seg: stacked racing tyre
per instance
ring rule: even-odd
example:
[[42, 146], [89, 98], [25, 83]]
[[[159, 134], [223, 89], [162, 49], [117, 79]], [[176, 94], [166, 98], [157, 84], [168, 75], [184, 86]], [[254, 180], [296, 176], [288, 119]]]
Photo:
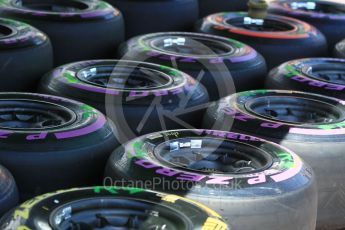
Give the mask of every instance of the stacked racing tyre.
[[21, 197], [24, 200], [40, 194], [58, 189], [99, 184], [101, 180], [106, 161], [112, 151], [118, 144], [113, 135], [113, 128], [107, 121], [104, 115], [95, 109], [85, 104], [59, 97], [38, 94], [18, 93], [0, 93], [0, 134], [1, 140], [0, 163], [11, 171], [17, 183]]
[[110, 60], [94, 60], [68, 64], [60, 67], [47, 74], [42, 80], [40, 87], [40, 91], [49, 94], [60, 95], [88, 103], [103, 112], [111, 119], [115, 122], [117, 128], [116, 132], [121, 143], [143, 134], [168, 129], [192, 127], [197, 127], [201, 125], [202, 119], [202, 115], [209, 101], [207, 92], [202, 86], [187, 74], [165, 66], [142, 62]]
[[243, 11], [247, 9], [247, 5], [248, 1], [244, 0], [199, 0], [199, 13], [200, 17], [204, 17], [214, 13], [234, 11]]
[[261, 138], [264, 138], [280, 144], [292, 150], [306, 161], [313, 169], [317, 178], [318, 192], [318, 210], [317, 229], [339, 229], [345, 227], [343, 201], [345, 173], [344, 165], [345, 159], [343, 152], [345, 145], [344, 141], [345, 135], [345, 102], [331, 97], [326, 97], [321, 95], [294, 91], [272, 90], [257, 90], [238, 93], [223, 99], [209, 108], [204, 119], [204, 127], [212, 126], [218, 129], [229, 130], [255, 135]]
[[235, 39], [245, 43], [251, 46], [264, 56], [270, 69], [289, 60], [301, 58], [312, 57], [326, 56], [328, 52], [326, 38], [316, 28], [305, 22], [292, 18], [276, 15], [268, 15], [263, 21], [250, 18], [246, 12], [225, 12], [211, 15], [199, 21], [196, 25], [196, 31]]
[[[44, 33], [29, 25], [21, 22], [3, 18], [0, 18], [0, 64], [1, 62], [0, 74], [1, 78], [0, 91], [35, 91], [40, 78], [53, 67], [53, 54], [51, 44], [49, 38]], [[40, 64], [32, 64], [32, 60]]]
[[328, 43], [330, 52], [332, 51], [336, 43], [345, 37], [345, 1], [321, 0], [304, 0], [300, 1], [282, 0], [277, 0], [270, 3], [270, 12], [296, 18], [309, 23], [314, 26], [318, 29], [326, 36]]
[[121, 46], [119, 50], [121, 57], [125, 59], [144, 61], [170, 66], [178, 69], [190, 75], [204, 85], [208, 91], [211, 100], [213, 101], [239, 91], [250, 89], [256, 89], [261, 87], [266, 73], [266, 64], [264, 58], [252, 48], [238, 41], [222, 37], [195, 33], [169, 32], [167, 33], [156, 33], [139, 36], [131, 39]]
[[17, 187], [14, 179], [10, 172], [2, 166], [0, 164], [0, 198], [1, 196], [0, 203], [0, 217], [12, 208], [17, 205], [17, 204], [19, 200]]
[[244, 134], [220, 131], [204, 130], [173, 130], [154, 133], [140, 137], [131, 141], [114, 151], [109, 159], [105, 174], [104, 184], [108, 186], [118, 182], [151, 186], [156, 190], [172, 193], [200, 202], [216, 211], [227, 220], [229, 225], [234, 229], [249, 230], [256, 229], [261, 230], [274, 229], [289, 230], [293, 229], [314, 230], [316, 221], [317, 198], [315, 180], [312, 170], [294, 153], [276, 144]]
[[334, 52], [334, 56], [340, 58], [345, 59], [345, 39], [340, 42], [336, 44]]
[[196, 229], [219, 230], [230, 230], [227, 225], [223, 220], [216, 212], [197, 202], [173, 195], [166, 194], [132, 187], [101, 187], [96, 187], [84, 188], [53, 192], [36, 197], [24, 203], [6, 215], [0, 223], [1, 229], [7, 230], [20, 229], [50, 230], [87, 229], [139, 229], [143, 230], [162, 229], [170, 229], [183, 230]]
[[269, 74], [266, 80], [266, 88], [271, 89], [277, 89], [294, 90], [310, 92], [338, 98], [344, 100], [345, 98], [345, 59], [323, 58], [312, 58], [310, 59], [300, 59], [287, 62], [272, 70]]
[[55, 0], [50, 1], [42, 0], [37, 0], [33, 1], [27, 0], [5, 0], [0, 3], [0, 15], [6, 17], [23, 21], [38, 28], [47, 34], [51, 40], [53, 45], [55, 66], [75, 61], [99, 58], [111, 58], [116, 52], [117, 46], [124, 40], [124, 24], [122, 16], [119, 11], [103, 1], [89, 0], [65, 0], [61, 1]]
[[168, 31], [187, 31], [193, 28], [194, 23], [198, 18], [199, 11], [198, 6], [198, 0], [144, 0], [146, 1], [138, 0], [105, 0], [121, 10], [124, 16], [126, 25], [126, 38], [127, 38], [148, 33]]

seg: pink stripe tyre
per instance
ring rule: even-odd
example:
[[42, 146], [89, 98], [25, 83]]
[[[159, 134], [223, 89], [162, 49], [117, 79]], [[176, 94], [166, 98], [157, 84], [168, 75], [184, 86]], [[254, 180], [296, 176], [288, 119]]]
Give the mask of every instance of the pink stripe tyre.
[[[0, 18], [0, 61], [1, 65], [0, 74], [0, 78], [1, 82], [0, 87], [0, 92], [13, 91], [24, 91], [35, 92], [40, 78], [53, 67], [53, 55], [52, 46], [49, 38], [44, 33], [28, 24], [18, 21], [4, 18]], [[39, 65], [33, 64], [33, 61], [40, 64]]]
[[238, 91], [261, 88], [267, 70], [265, 59], [255, 50], [251, 47], [238, 41], [218, 36], [198, 33], [182, 32], [169, 32], [165, 33], [155, 33], [138, 36], [129, 40], [119, 48], [119, 54], [121, 58], [125, 59], [150, 62], [172, 67], [188, 74], [205, 86], [212, 101], [217, 100]]
[[111, 58], [116, 51], [117, 47], [124, 39], [124, 23], [122, 15], [120, 11], [114, 8], [109, 4], [103, 1], [93, 0], [53, 0], [49, 1], [43, 0], [4, 0], [0, 2], [0, 16], [14, 19], [25, 22], [41, 30], [47, 34], [51, 40], [54, 53], [54, 62], [55, 66], [61, 65], [70, 62], [98, 58]]
[[343, 203], [342, 198], [344, 190], [343, 182], [345, 179], [345, 167], [344, 169], [345, 156], [343, 151], [345, 146], [345, 102], [338, 99], [317, 94], [306, 93], [294, 91], [274, 90], [258, 90], [238, 93], [228, 97], [224, 98], [209, 108], [204, 118], [204, 128], [211, 126], [222, 130], [231, 130], [235, 132], [242, 132], [250, 135], [254, 135], [271, 141], [277, 143], [290, 149], [303, 158], [313, 169], [317, 178], [318, 194], [318, 210], [317, 229], [339, 229], [345, 227]]
[[143, 186], [160, 191], [172, 193], [195, 200], [216, 211], [228, 221], [229, 226], [233, 229], [250, 230], [255, 229], [262, 230], [273, 229], [290, 230], [298, 225], [298, 229], [315, 230], [317, 201], [315, 179], [312, 169], [298, 156], [289, 150], [276, 144], [244, 134], [221, 131], [207, 130], [174, 130], [154, 133], [143, 136], [131, 141], [114, 151], [109, 160], [105, 171], [104, 186], [119, 186], [123, 184], [130, 186]]
[[300, 59], [287, 62], [277, 67], [271, 71], [266, 79], [266, 88], [270, 89], [274, 89], [297, 90], [335, 97], [344, 100], [345, 98], [345, 59], [325, 58], [312, 58], [310, 59]]
[[99, 184], [104, 166], [110, 153], [118, 144], [113, 134], [113, 128], [107, 121], [104, 115], [90, 106], [64, 98], [40, 94], [16, 93], [0, 93], [0, 136], [1, 140], [0, 163], [12, 172], [17, 181], [20, 194], [22, 199], [30, 198], [35, 195], [54, 190], [77, 186]]
[[175, 69], [160, 65], [145, 62], [141, 62], [122, 60], [89, 60], [60, 66], [49, 73], [42, 79], [40, 86], [40, 92], [55, 95], [59, 95], [86, 103], [91, 105], [107, 115], [116, 125], [117, 129], [117, 136], [122, 143], [141, 135], [166, 129], [173, 129], [189, 127], [197, 127], [201, 125], [203, 116], [209, 101], [208, 94], [204, 87], [188, 75]]

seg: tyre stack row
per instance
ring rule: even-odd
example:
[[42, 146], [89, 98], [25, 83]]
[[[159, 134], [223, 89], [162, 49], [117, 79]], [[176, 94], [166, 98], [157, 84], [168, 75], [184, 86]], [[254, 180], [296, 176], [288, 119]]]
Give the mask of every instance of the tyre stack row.
[[[203, 0], [199, 2], [190, 0], [152, 1], [147, 2], [120, 0], [107, 1], [117, 7], [120, 11], [101, 1], [76, 0], [56, 3], [45, 3], [26, 1], [13, 2], [9, 0], [0, 3], [4, 38], [0, 41], [3, 45], [3, 77], [0, 111], [1, 139], [0, 163], [10, 170], [17, 182], [20, 197], [22, 201], [41, 195], [24, 203], [6, 214], [1, 221], [3, 229], [44, 229], [46, 225], [53, 229], [78, 229], [120, 227], [150, 229], [164, 226], [179, 229], [297, 229], [338, 229], [344, 227], [341, 198], [344, 178], [343, 161], [345, 104], [342, 100], [344, 59], [327, 58], [335, 43], [332, 31], [336, 31], [345, 39], [341, 29], [343, 17], [336, 17], [328, 12], [319, 13], [330, 20], [321, 25], [310, 20], [278, 11], [278, 2], [270, 10], [286, 16], [270, 15], [262, 22], [249, 18], [245, 12], [215, 13], [197, 21], [198, 15], [205, 16], [218, 10], [216, 6], [235, 11], [245, 9], [244, 3], [232, 4]], [[0, 166], [0, 195], [5, 198], [0, 203], [0, 215], [18, 203], [18, 191], [12, 176]], [[309, 1], [296, 6], [281, 1], [283, 6], [318, 11], [320, 6]], [[337, 57], [344, 58], [344, 44], [339, 42], [334, 51]], [[103, 186], [82, 189], [60, 190], [75, 187], [101, 185], [103, 180]], [[5, 91], [26, 91], [44, 93], [5, 93]], [[168, 31], [193, 30], [200, 33]], [[332, 30], [335, 19], [340, 25]], [[137, 187], [149, 188], [158, 192], [145, 190]], [[303, 17], [317, 17], [312, 13]], [[338, 5], [331, 5], [341, 12]], [[285, 90], [301, 90], [305, 93]], [[126, 36], [127, 42], [120, 44]]]

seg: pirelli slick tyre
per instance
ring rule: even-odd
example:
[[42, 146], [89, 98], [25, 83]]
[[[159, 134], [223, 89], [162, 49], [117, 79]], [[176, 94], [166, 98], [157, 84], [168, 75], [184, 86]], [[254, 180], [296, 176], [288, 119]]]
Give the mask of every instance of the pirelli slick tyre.
[[100, 183], [107, 158], [114, 148], [118, 145], [113, 134], [113, 128], [107, 121], [104, 115], [95, 109], [85, 104], [59, 97], [37, 94], [13, 93], [0, 93], [0, 136], [1, 140], [0, 163], [10, 170], [16, 180], [22, 200], [30, 198], [35, 195], [64, 188], [92, 185]]
[[16, 19], [27, 23], [34, 26], [47, 34], [52, 42], [54, 53], [54, 61], [56, 66], [75, 61], [102, 58], [112, 58], [116, 52], [117, 47], [124, 39], [124, 23], [121, 13], [105, 2], [96, 0], [28, 0], [5, 0], [0, 2], [0, 16]]
[[229, 225], [234, 229], [249, 230], [256, 229], [260, 230], [275, 229], [290, 230], [298, 226], [298, 229], [315, 230], [317, 200], [315, 182], [312, 170], [295, 154], [285, 148], [267, 141], [243, 134], [220, 131], [204, 130], [174, 130], [154, 133], [140, 137], [115, 150], [109, 159], [106, 169], [104, 182], [106, 186], [117, 185], [123, 183], [130, 186], [137, 185], [150, 186], [156, 190], [177, 194], [200, 202], [216, 211], [227, 220]]
[[144, 230], [161, 229], [187, 230], [191, 229], [202, 230], [200, 229], [215, 230], [229, 230], [228, 226], [216, 212], [197, 202], [173, 195], [146, 190], [138, 188], [122, 187], [91, 187], [86, 188], [57, 191], [36, 197], [24, 203], [9, 213], [0, 223], [1, 229], [5, 230], [22, 229], [48, 230], [93, 229], [140, 229]]
[[0, 217], [12, 208], [17, 205], [17, 204], [19, 200], [17, 187], [14, 179], [10, 172], [6, 169], [0, 165], [0, 198], [1, 196], [0, 203]]
[[225, 12], [211, 15], [199, 21], [196, 25], [196, 31], [235, 39], [245, 43], [251, 46], [264, 56], [268, 65], [269, 69], [277, 66], [287, 61], [300, 58], [327, 56], [328, 52], [327, 42], [323, 34], [314, 27], [307, 23], [293, 18], [276, 15], [268, 15], [263, 22], [250, 18], [246, 12]]
[[260, 88], [263, 82], [263, 79], [266, 74], [266, 64], [264, 58], [252, 48], [238, 41], [222, 37], [204, 34], [180, 32], [169, 32], [165, 33], [158, 33], [143, 35], [131, 39], [121, 46], [119, 50], [121, 57], [126, 59], [144, 61], [170, 66], [178, 69], [190, 75], [199, 81], [206, 87], [212, 101], [226, 96], [238, 91]]
[[247, 9], [247, 5], [248, 1], [242, 0], [199, 0], [199, 13], [200, 17], [204, 17], [214, 13], [234, 11], [244, 11]]
[[218, 129], [235, 131], [258, 136], [280, 144], [292, 150], [304, 159], [313, 169], [317, 178], [318, 192], [318, 208], [317, 229], [340, 229], [345, 227], [344, 214], [344, 208], [345, 204], [343, 198], [344, 188], [345, 170], [343, 166], [345, 161], [345, 157], [343, 153], [345, 146], [344, 140], [345, 136], [345, 102], [331, 97], [326, 97], [321, 95], [294, 91], [274, 90], [259, 90], [238, 93], [223, 99], [209, 108], [204, 119], [204, 127], [212, 126]]
[[340, 58], [345, 59], [345, 39], [335, 45], [334, 56]]
[[266, 88], [271, 89], [277, 89], [296, 90], [310, 92], [334, 97], [345, 100], [345, 59], [321, 58], [313, 58], [311, 59], [300, 59], [287, 62], [272, 70], [269, 74], [266, 80]]
[[[21, 22], [3, 18], [0, 18], [0, 61], [1, 65], [0, 72], [0, 78], [1, 82], [0, 87], [0, 91], [35, 91], [40, 78], [53, 67], [53, 55], [50, 41], [46, 35], [32, 26]], [[39, 63], [40, 64], [33, 64], [32, 61]]]
[[279, 14], [287, 16], [296, 18], [306, 22], [314, 26], [322, 32], [326, 36], [329, 46], [329, 50], [332, 51], [336, 43], [345, 38], [345, 1], [323, 0], [301, 0], [297, 1], [283, 0], [276, 0], [269, 3], [270, 8], [269, 11], [275, 14]]
[[146, 1], [138, 0], [106, 0], [107, 2], [120, 9], [124, 16], [126, 25], [126, 36], [127, 38], [148, 33], [171, 31], [188, 31], [192, 29], [195, 22], [198, 18], [199, 11], [198, 6], [198, 0], [144, 0]]
[[105, 114], [116, 123], [118, 138], [123, 142], [138, 136], [144, 134], [165, 129], [173, 129], [185, 127], [197, 127], [201, 125], [203, 114], [209, 101], [207, 93], [205, 89], [193, 79], [189, 75], [168, 67], [144, 62], [109, 60], [95, 60], [75, 63], [62, 66], [54, 70], [43, 78], [40, 87], [41, 92], [63, 96], [85, 102], [97, 108]]

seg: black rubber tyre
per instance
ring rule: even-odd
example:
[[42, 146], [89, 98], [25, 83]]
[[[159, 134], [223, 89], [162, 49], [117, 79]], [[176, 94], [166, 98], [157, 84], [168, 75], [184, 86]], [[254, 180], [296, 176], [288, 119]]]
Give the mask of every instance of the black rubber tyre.
[[270, 12], [296, 18], [309, 23], [314, 26], [318, 29], [324, 34], [327, 39], [329, 47], [330, 52], [332, 52], [335, 44], [341, 40], [345, 37], [345, 1], [321, 0], [301, 0], [297, 1], [285, 0], [277, 0], [270, 3]]
[[48, 229], [54, 230], [87, 229], [136, 229], [149, 230], [156, 229], [187, 230], [194, 229], [199, 230], [203, 229], [212, 230], [230, 230], [227, 225], [217, 213], [203, 205], [191, 200], [176, 196], [137, 188], [123, 187], [93, 187], [54, 192], [36, 197], [24, 203], [9, 213], [8, 217], [3, 219], [0, 225], [2, 230], [25, 229], [45, 230]]
[[0, 136], [1, 140], [0, 163], [11, 171], [17, 182], [20, 194], [22, 199], [30, 198], [34, 195], [65, 188], [98, 184], [101, 180], [106, 161], [113, 149], [118, 145], [113, 134], [113, 129], [101, 113], [89, 106], [78, 102], [54, 96], [35, 94], [13, 93], [0, 93]]
[[248, 8], [247, 5], [248, 1], [246, 0], [199, 0], [199, 8], [200, 14], [199, 12], [200, 17], [204, 17], [214, 13], [218, 13], [228, 11], [244, 11]]
[[271, 89], [277, 89], [296, 90], [320, 94], [334, 97], [345, 100], [345, 59], [323, 58], [313, 58], [311, 59], [300, 59], [284, 63], [270, 72], [266, 80], [266, 88]]
[[296, 226], [302, 230], [315, 230], [317, 201], [315, 179], [312, 170], [297, 155], [278, 145], [251, 136], [235, 133], [207, 130], [174, 130], [155, 133], [140, 137], [115, 150], [109, 159], [105, 174], [104, 184], [108, 186], [122, 183], [151, 185], [155, 190], [169, 192], [198, 201], [215, 210], [224, 218], [233, 229], [250, 230], [256, 229], [261, 230], [273, 229], [290, 230]]
[[0, 217], [12, 208], [17, 205], [17, 204], [19, 200], [17, 188], [16, 184], [13, 177], [9, 171], [0, 165]]
[[[53, 55], [50, 41], [45, 34], [29, 25], [21, 22], [3, 18], [0, 18], [0, 62], [1, 63], [0, 74], [1, 78], [0, 91], [35, 91], [40, 78], [47, 72], [53, 68]], [[38, 65], [32, 64], [32, 60], [40, 64]]]
[[205, 86], [212, 101], [232, 94], [238, 91], [261, 88], [266, 74], [266, 64], [263, 57], [250, 47], [238, 41], [217, 36], [195, 33], [169, 32], [167, 33], [156, 33], [136, 37], [123, 44], [119, 49], [121, 57], [132, 60], [143, 60], [176, 68], [190, 75], [199, 81]]
[[335, 57], [341, 58], [345, 59], [345, 40], [342, 40], [342, 41], [338, 43], [335, 47], [334, 53]]
[[269, 69], [277, 66], [287, 61], [300, 58], [327, 56], [327, 43], [325, 37], [314, 27], [302, 21], [292, 18], [275, 15], [268, 15], [261, 26], [259, 22], [248, 17], [247, 13], [243, 12], [229, 12], [210, 15], [196, 24], [196, 31], [206, 33], [237, 39], [251, 46], [264, 56], [268, 65]]
[[317, 229], [339, 229], [345, 227], [344, 214], [344, 208], [345, 204], [343, 199], [345, 174], [345, 167], [344, 169], [345, 157], [344, 152], [345, 144], [344, 140], [345, 136], [345, 103], [337, 99], [316, 94], [305, 93], [294, 91], [257, 90], [238, 93], [223, 99], [209, 108], [204, 119], [204, 127], [212, 126], [218, 129], [229, 130], [251, 134], [273, 141], [287, 147], [295, 152], [311, 165], [315, 172], [318, 186], [318, 212]]
[[134, 36], [148, 33], [168, 31], [187, 31], [192, 29], [195, 22], [198, 18], [199, 11], [198, 6], [198, 0], [122, 0], [106, 0], [106, 1], [119, 8], [124, 15], [126, 26], [126, 37], [129, 38]]
[[107, 116], [115, 122], [117, 129], [118, 139], [123, 142], [143, 134], [168, 129], [191, 127], [197, 127], [201, 125], [203, 114], [209, 100], [206, 90], [192, 78], [186, 74], [168, 67], [143, 62], [108, 60], [96, 60], [90, 61], [74, 63], [59, 67], [48, 74], [42, 80], [40, 88], [41, 92], [57, 95], [61, 95], [82, 101], [95, 107], [107, 114]]
[[0, 2], [0, 15], [26, 22], [45, 32], [51, 40], [53, 45], [55, 66], [75, 61], [100, 58], [112, 58], [116, 52], [117, 47], [124, 39], [124, 23], [121, 13], [108, 4], [102, 1], [88, 0], [64, 0], [60, 1], [56, 0], [5, 0]]

